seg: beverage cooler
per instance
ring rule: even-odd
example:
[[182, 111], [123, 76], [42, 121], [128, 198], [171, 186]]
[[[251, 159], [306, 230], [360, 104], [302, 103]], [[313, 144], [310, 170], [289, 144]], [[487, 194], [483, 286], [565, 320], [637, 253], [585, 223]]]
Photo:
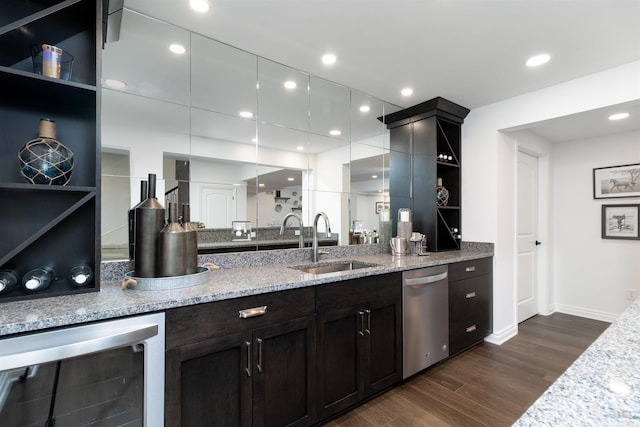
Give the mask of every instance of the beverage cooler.
[[48, 426], [162, 426], [164, 422], [164, 314], [160, 313], [100, 322], [0, 339], [0, 425], [4, 427]]

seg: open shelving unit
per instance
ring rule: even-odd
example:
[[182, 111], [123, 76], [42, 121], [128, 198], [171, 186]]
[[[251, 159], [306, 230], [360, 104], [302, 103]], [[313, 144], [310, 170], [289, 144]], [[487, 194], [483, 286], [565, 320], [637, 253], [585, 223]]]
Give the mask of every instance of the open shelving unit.
[[[428, 251], [442, 251], [459, 249], [462, 240], [461, 219], [461, 159], [461, 126], [469, 110], [443, 98], [439, 97], [385, 116], [384, 120], [390, 131], [390, 204], [393, 219], [399, 208], [411, 208], [413, 215], [413, 230], [427, 235]], [[436, 201], [436, 190], [438, 178], [442, 179], [443, 185], [449, 192], [448, 204], [439, 207]], [[393, 223], [393, 235], [397, 234], [397, 224]]]
[[[56, 271], [57, 280], [45, 291], [29, 293], [20, 286], [11, 293], [0, 295], [0, 302], [99, 290], [100, 260], [100, 158], [99, 97], [102, 18], [102, 2], [98, 0], [4, 0], [0, 12], [0, 76], [3, 86], [0, 97], [0, 195], [2, 216], [0, 223], [0, 269], [15, 270], [20, 280], [28, 270], [47, 265]], [[20, 173], [20, 165], [17, 155], [26, 142], [38, 137], [39, 122], [42, 117], [56, 121], [57, 139], [74, 152], [73, 172], [68, 186], [52, 186], [28, 183]], [[34, 73], [30, 47], [44, 43], [55, 45], [75, 56], [70, 80], [55, 79]], [[85, 287], [73, 287], [68, 278], [69, 269], [77, 264], [87, 264], [94, 270], [94, 279]]]

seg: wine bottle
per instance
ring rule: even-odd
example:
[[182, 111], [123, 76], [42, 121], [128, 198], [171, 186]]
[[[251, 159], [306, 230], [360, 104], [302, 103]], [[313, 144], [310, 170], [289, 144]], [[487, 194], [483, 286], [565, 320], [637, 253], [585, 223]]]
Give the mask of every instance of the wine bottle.
[[31, 270], [24, 275], [22, 279], [22, 283], [25, 289], [29, 292], [37, 292], [42, 291], [48, 288], [55, 279], [55, 273], [53, 269], [47, 266], [44, 266]]
[[17, 276], [14, 270], [0, 270], [0, 295], [8, 294], [14, 290], [17, 283]]
[[186, 251], [186, 237], [184, 229], [178, 222], [177, 213], [177, 203], [169, 203], [168, 206], [169, 211], [168, 222], [162, 229], [159, 234], [159, 248], [158, 257], [159, 277], [168, 277], [185, 275], [186, 267], [185, 257]]
[[159, 234], [164, 225], [165, 219], [165, 210], [162, 204], [156, 198], [156, 174], [148, 174], [148, 192], [146, 200], [137, 206], [135, 210], [135, 241], [134, 266], [135, 276], [148, 278], [153, 277], [157, 277], [159, 271], [158, 264], [158, 246]]
[[197, 272], [197, 257], [198, 253], [197, 236], [197, 232], [190, 221], [190, 204], [182, 204], [182, 223], [185, 233], [185, 244], [186, 248], [185, 257], [185, 263], [186, 269], [185, 274], [192, 274]]
[[82, 287], [88, 285], [93, 279], [93, 273], [92, 268], [85, 264], [80, 264], [72, 267], [69, 273], [69, 278], [72, 284], [77, 287]]

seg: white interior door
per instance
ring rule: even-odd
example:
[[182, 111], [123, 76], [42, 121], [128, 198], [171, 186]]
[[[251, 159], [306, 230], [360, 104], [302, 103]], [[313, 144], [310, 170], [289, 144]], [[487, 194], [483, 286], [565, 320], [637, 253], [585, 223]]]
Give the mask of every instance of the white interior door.
[[202, 185], [200, 195], [201, 221], [204, 222], [206, 228], [230, 228], [235, 215], [235, 190], [231, 187], [207, 185]]
[[538, 231], [538, 158], [518, 151], [517, 182], [517, 293], [518, 305], [517, 309], [518, 323], [538, 313], [538, 267], [536, 246]]

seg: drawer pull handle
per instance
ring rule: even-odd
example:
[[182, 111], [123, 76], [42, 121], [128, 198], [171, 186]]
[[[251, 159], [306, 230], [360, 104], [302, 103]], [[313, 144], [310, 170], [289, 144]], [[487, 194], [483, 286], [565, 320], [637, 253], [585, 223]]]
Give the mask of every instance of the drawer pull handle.
[[247, 366], [245, 369], [246, 373], [248, 377], [251, 377], [251, 342], [247, 341], [245, 343], [247, 350]]
[[466, 328], [466, 332], [469, 333], [476, 331], [477, 328], [475, 324], [473, 325], [472, 325]]
[[471, 299], [476, 297], [476, 292], [474, 291], [467, 293], [465, 296], [466, 299]]
[[260, 374], [263, 370], [263, 340], [259, 338], [257, 338], [258, 348], [258, 363], [256, 366]]
[[473, 272], [477, 269], [476, 268], [475, 266], [470, 266], [466, 267], [465, 271], [468, 272]]
[[266, 314], [267, 308], [267, 306], [259, 306], [261, 307], [257, 307], [246, 309], [240, 310], [239, 313], [239, 317], [244, 319], [259, 316]]

